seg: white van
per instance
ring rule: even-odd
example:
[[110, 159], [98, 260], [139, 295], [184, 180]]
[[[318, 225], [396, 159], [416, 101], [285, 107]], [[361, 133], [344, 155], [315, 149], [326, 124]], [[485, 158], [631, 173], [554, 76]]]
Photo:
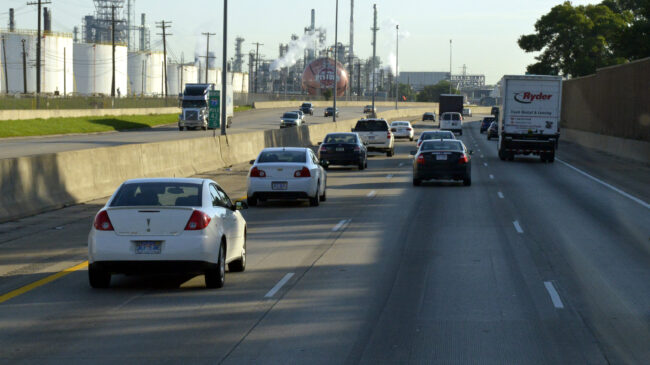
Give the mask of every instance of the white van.
[[451, 131], [456, 134], [462, 135], [462, 122], [463, 118], [461, 113], [455, 112], [446, 112], [441, 115], [439, 121], [441, 130], [447, 130]]

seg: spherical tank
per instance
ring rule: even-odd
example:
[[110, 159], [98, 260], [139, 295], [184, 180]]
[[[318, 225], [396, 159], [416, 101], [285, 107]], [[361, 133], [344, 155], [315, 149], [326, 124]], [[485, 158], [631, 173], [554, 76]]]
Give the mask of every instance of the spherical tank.
[[[319, 58], [308, 64], [303, 73], [302, 86], [310, 95], [319, 95], [324, 89], [332, 89], [334, 85], [334, 81], [335, 63], [334, 59], [328, 58]], [[343, 96], [348, 86], [349, 79], [348, 74], [344, 67], [340, 62], [336, 62], [337, 74], [337, 81], [336, 90], [337, 96]]]

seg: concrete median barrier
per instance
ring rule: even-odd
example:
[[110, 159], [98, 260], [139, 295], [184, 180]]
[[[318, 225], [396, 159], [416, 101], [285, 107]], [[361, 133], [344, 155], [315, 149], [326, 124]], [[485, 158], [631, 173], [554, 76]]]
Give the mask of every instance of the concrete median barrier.
[[86, 117], [112, 116], [135, 115], [166, 114], [180, 113], [181, 109], [177, 107], [164, 107], [162, 108], [134, 108], [112, 109], [71, 109], [49, 110], [0, 110], [0, 120], [15, 120], [38, 119], [61, 118]]
[[[222, 136], [175, 140], [142, 144], [135, 144], [80, 150], [7, 159], [0, 160], [0, 223], [73, 204], [93, 200], [110, 195], [124, 181], [131, 178], [154, 177], [181, 177], [190, 176], [254, 159], [263, 147], [280, 146], [312, 146], [323, 140], [327, 133], [349, 131], [356, 124], [356, 119], [325, 123], [293, 128], [260, 131]], [[390, 120], [419, 118], [428, 108], [383, 111], [379, 116]]]
[[[253, 108], [258, 109], [285, 108], [292, 109], [298, 108], [303, 102], [309, 102], [309, 100], [308, 99], [301, 101], [273, 101], [253, 102]], [[437, 111], [438, 107], [438, 103], [410, 102], [401, 102], [397, 105], [401, 108], [428, 108], [428, 111]], [[337, 107], [357, 107], [362, 111], [364, 106], [372, 104], [368, 101], [353, 101], [337, 100]], [[313, 101], [312, 103], [315, 108], [325, 108], [333, 105], [333, 101]], [[375, 107], [394, 107], [394, 101], [375, 101]]]

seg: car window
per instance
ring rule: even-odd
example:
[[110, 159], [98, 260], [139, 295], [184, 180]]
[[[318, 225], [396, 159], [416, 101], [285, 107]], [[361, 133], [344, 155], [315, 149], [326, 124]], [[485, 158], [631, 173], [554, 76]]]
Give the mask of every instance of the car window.
[[429, 141], [423, 143], [421, 147], [421, 151], [450, 151], [463, 152], [464, 150], [462, 144], [458, 142], [454, 141], [444, 141], [435, 140]]
[[357, 122], [355, 127], [355, 131], [388, 131], [388, 126], [386, 121], [382, 120], [361, 120]]
[[455, 137], [452, 132], [446, 131], [437, 131], [435, 132], [426, 132], [421, 135], [421, 140], [440, 139], [455, 139]]
[[220, 187], [218, 186], [216, 187], [220, 195], [222, 203], [224, 204], [223, 206], [227, 208], [231, 208], [232, 206], [233, 205], [231, 200], [224, 190]]
[[298, 115], [299, 114], [291, 112], [293, 113], [285, 113], [283, 114], [283, 118], [289, 118], [294, 119], [298, 118]]
[[357, 139], [355, 135], [345, 134], [330, 134], [326, 136], [324, 143], [342, 143], [353, 144], [357, 143]]
[[318, 159], [312, 151], [310, 149], [309, 154], [311, 159], [314, 164], [318, 165], [319, 163]]
[[260, 155], [257, 162], [260, 163], [274, 163], [278, 162], [283, 163], [306, 163], [306, 155], [304, 151], [295, 151], [275, 150], [273, 151], [263, 151]]
[[110, 205], [111, 207], [124, 206], [201, 206], [201, 184], [169, 182], [143, 182], [141, 183], [130, 183], [122, 185]]
[[406, 122], [394, 122], [390, 125], [395, 126], [407, 126], [410, 125]]

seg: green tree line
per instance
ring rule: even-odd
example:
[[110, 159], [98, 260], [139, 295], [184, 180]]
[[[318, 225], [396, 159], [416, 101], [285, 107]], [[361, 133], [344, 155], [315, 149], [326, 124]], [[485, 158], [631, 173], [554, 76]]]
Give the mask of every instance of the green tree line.
[[[435, 102], [438, 102], [441, 94], [449, 94], [449, 81], [444, 80], [434, 85], [425, 86], [423, 90], [417, 93], [409, 84], [399, 84], [399, 89], [398, 89], [401, 101]], [[459, 92], [456, 88], [452, 88], [452, 94], [459, 94]]]

